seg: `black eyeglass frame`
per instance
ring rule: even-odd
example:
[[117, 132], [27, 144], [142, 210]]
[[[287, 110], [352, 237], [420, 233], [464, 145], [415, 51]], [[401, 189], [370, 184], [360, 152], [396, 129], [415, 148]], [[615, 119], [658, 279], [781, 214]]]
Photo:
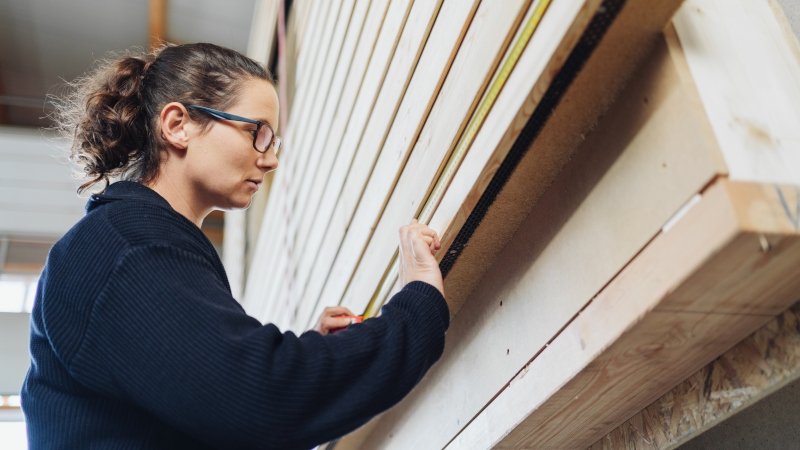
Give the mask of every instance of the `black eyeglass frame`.
[[[253, 136], [253, 146], [256, 151], [260, 153], [265, 153], [270, 148], [274, 146], [275, 153], [277, 154], [281, 146], [282, 141], [281, 137], [277, 136], [274, 130], [269, 123], [227, 113], [221, 111], [198, 105], [188, 105], [187, 108], [195, 109], [206, 113], [218, 119], [237, 121], [258, 125]], [[256, 142], [260, 130], [262, 126], [267, 126], [272, 133], [272, 141], [265, 147], [263, 151], [258, 149]]]

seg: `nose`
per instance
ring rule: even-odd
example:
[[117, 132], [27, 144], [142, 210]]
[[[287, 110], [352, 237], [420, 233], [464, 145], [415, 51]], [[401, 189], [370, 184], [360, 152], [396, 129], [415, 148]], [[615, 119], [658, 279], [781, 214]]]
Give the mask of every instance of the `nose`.
[[278, 160], [273, 149], [272, 145], [266, 152], [260, 153], [256, 163], [259, 168], [263, 170], [267, 173], [276, 170], [278, 166]]

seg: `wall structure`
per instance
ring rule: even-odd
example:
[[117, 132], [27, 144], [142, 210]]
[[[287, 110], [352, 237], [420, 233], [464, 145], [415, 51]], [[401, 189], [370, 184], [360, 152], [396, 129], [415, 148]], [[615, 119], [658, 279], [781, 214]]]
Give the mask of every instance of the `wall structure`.
[[251, 315], [299, 333], [309, 328], [324, 306], [339, 304], [372, 314], [398, 287], [393, 267], [398, 227], [420, 216], [442, 235], [444, 246], [437, 256], [446, 275], [445, 290], [452, 317], [444, 355], [416, 389], [395, 408], [327, 448], [586, 448], [797, 301], [800, 296], [800, 205], [800, 135], [800, 50], [780, 5], [770, 0], [605, 1], [595, 0], [478, 0], [301, 0], [294, 6], [308, 12], [287, 30], [301, 45], [291, 64], [295, 89], [280, 167], [275, 175], [245, 289], [244, 306]]

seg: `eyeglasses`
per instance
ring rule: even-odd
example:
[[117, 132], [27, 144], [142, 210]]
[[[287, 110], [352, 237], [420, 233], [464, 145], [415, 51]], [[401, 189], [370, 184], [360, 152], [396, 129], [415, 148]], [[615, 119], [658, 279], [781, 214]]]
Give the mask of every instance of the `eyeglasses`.
[[256, 151], [260, 153], [265, 153], [270, 147], [274, 146], [274, 151], [277, 154], [281, 146], [282, 141], [281, 137], [276, 136], [274, 131], [268, 123], [231, 114], [198, 105], [189, 105], [187, 108], [195, 109], [206, 113], [218, 119], [244, 122], [258, 125], [257, 129], [249, 131], [253, 134], [253, 146]]

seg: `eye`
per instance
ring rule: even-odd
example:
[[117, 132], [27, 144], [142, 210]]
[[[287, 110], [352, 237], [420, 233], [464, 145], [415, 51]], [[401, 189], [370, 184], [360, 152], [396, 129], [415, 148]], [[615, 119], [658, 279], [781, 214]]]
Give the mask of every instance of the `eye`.
[[254, 139], [256, 136], [257, 130], [253, 129], [252, 130], [248, 130], [248, 131], [252, 136]]

